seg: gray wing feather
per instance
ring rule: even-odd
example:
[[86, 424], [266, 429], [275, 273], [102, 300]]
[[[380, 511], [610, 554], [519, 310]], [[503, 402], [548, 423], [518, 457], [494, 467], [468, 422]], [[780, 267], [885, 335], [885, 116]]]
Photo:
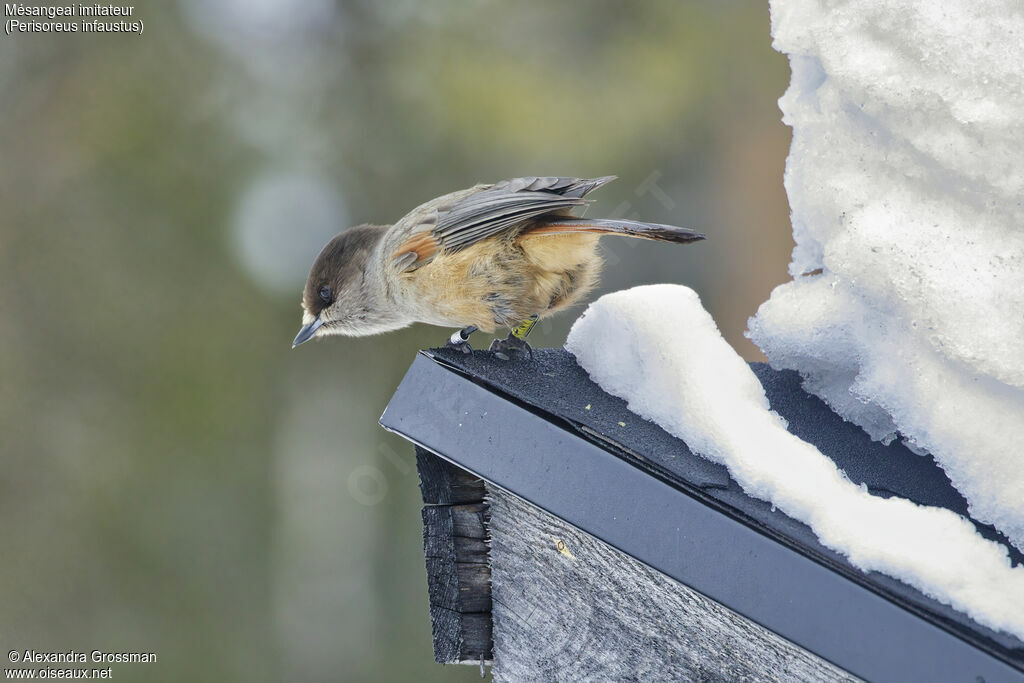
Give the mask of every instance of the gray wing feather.
[[444, 250], [457, 251], [486, 238], [517, 228], [542, 215], [556, 213], [566, 213], [568, 209], [588, 203], [583, 197], [592, 190], [614, 179], [614, 175], [599, 178], [587, 179], [564, 177], [525, 177], [503, 181], [459, 200], [439, 217], [433, 232]]
[[418, 258], [416, 252], [410, 251], [401, 254], [396, 257], [393, 262], [395, 267], [400, 271], [404, 271], [414, 264]]

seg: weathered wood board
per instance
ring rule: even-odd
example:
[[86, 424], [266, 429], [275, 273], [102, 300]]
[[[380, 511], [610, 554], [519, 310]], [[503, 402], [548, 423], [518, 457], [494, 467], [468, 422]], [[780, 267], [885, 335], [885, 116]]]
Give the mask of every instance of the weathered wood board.
[[669, 680], [682, 681], [855, 681], [859, 679], [591, 536], [508, 493], [488, 487], [493, 631], [495, 681]]

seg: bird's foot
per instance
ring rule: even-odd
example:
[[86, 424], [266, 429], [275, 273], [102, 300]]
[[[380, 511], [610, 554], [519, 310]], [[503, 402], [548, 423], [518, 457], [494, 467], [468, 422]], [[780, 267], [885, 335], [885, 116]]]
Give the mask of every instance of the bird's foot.
[[460, 350], [465, 354], [470, 354], [473, 350], [468, 341], [470, 335], [478, 329], [474, 326], [469, 326], [452, 334], [449, 340], [446, 344], [446, 347]]
[[498, 358], [507, 361], [517, 357], [526, 357], [533, 358], [533, 351], [531, 346], [524, 340], [517, 337], [510, 333], [504, 340], [494, 339], [488, 349]]

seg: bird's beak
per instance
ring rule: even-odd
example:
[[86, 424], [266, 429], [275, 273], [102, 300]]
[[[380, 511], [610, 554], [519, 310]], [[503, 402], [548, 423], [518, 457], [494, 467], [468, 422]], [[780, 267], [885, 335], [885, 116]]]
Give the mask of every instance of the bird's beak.
[[292, 348], [294, 348], [313, 338], [318, 329], [324, 324], [322, 320], [318, 315], [312, 322], [302, 327], [293, 341]]

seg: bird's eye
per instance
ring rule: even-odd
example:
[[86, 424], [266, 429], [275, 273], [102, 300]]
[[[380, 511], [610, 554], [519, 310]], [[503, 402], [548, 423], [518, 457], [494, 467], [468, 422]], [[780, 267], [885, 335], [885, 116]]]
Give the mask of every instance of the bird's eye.
[[323, 302], [328, 304], [332, 302], [331, 289], [329, 286], [325, 285], [319, 288], [319, 297]]

